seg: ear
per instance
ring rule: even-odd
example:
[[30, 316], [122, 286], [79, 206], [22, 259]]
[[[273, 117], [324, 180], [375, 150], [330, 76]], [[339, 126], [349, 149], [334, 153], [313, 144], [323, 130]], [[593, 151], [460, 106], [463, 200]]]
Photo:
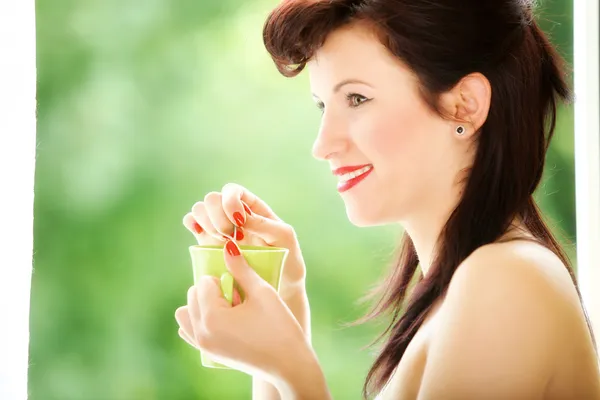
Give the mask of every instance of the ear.
[[450, 124], [454, 130], [458, 125], [464, 125], [467, 131], [464, 137], [470, 137], [479, 130], [486, 120], [488, 115], [491, 102], [491, 86], [487, 78], [482, 73], [471, 73], [460, 80], [455, 87], [441, 96], [441, 105], [448, 115]]

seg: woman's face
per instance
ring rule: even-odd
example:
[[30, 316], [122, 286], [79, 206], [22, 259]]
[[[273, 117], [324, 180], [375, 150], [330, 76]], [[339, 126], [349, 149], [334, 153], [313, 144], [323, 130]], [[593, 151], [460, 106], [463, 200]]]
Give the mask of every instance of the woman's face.
[[[417, 214], [426, 213], [440, 202], [447, 201], [460, 164], [453, 135], [458, 124], [442, 118], [430, 110], [419, 96], [417, 81], [411, 72], [381, 44], [375, 35], [362, 25], [354, 24], [333, 32], [308, 65], [311, 89], [318, 106], [324, 108], [319, 132], [313, 147], [313, 157], [328, 161], [332, 170], [342, 167], [367, 165], [373, 168], [365, 178], [350, 188], [342, 187], [340, 194], [344, 200], [350, 221], [358, 227], [405, 221]], [[341, 182], [349, 177], [340, 177]]]

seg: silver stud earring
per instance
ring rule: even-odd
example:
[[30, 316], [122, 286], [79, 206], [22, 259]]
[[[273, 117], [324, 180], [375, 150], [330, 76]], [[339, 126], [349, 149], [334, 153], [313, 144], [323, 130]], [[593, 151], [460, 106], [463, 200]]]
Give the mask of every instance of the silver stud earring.
[[461, 136], [465, 133], [465, 129], [464, 126], [458, 126], [456, 129], [456, 131], [457, 135]]

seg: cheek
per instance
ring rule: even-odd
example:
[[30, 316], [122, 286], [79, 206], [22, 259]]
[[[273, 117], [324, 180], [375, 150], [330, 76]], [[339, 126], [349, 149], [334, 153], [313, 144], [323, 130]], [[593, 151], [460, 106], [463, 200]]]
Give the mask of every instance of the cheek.
[[368, 128], [363, 130], [360, 135], [360, 146], [366, 158], [375, 165], [380, 174], [389, 175], [397, 175], [397, 172], [413, 167], [422, 161], [427, 149], [426, 132], [424, 132], [424, 120], [420, 117], [419, 113], [412, 110], [407, 110], [403, 112], [394, 114], [390, 112], [382, 113], [373, 118]]

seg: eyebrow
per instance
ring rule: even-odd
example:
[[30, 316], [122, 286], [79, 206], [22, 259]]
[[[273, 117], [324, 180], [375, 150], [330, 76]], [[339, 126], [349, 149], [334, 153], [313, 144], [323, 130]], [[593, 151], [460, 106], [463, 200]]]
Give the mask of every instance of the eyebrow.
[[[344, 86], [348, 84], [362, 84], [370, 87], [374, 87], [366, 82], [365, 82], [358, 79], [350, 78], [351, 79], [347, 79], [343, 80], [334, 86], [333, 92], [336, 93]], [[313, 97], [318, 97], [316, 94], [312, 93]]]

